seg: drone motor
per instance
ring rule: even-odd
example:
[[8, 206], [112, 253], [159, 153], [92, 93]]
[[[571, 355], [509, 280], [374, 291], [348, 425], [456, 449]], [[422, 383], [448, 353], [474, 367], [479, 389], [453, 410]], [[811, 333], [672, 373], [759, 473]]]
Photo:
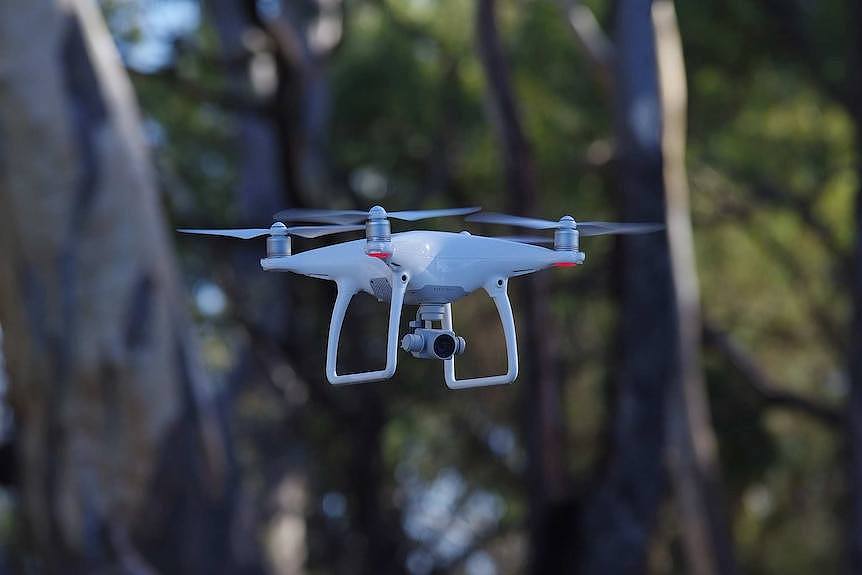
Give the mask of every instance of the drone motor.
[[577, 252], [579, 248], [578, 235], [575, 220], [569, 215], [563, 217], [559, 220], [559, 224], [554, 233], [554, 249], [557, 251], [572, 251]]
[[374, 206], [369, 211], [365, 227], [366, 233], [366, 244], [365, 251], [368, 256], [386, 260], [392, 256], [391, 226], [385, 210], [379, 206]]
[[285, 257], [291, 255], [291, 242], [287, 227], [282, 222], [274, 222], [270, 228], [270, 233], [267, 239], [267, 257], [273, 258], [276, 257]]

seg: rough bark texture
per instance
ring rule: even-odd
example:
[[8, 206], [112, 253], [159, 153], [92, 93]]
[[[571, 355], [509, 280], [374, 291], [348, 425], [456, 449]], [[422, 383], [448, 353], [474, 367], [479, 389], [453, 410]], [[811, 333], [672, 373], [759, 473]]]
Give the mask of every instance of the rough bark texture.
[[[663, 233], [624, 237], [621, 247], [621, 279], [620, 354], [607, 458], [591, 498], [585, 505], [580, 532], [582, 536], [581, 569], [584, 573], [643, 573], [646, 569], [646, 550], [665, 487], [664, 459], [666, 400], [668, 388], [674, 376], [676, 355], [670, 342], [676, 338], [668, 243]], [[618, 182], [624, 219], [630, 221], [664, 221], [664, 204], [658, 79], [650, 0], [621, 0], [617, 5], [615, 15], [615, 65], [614, 76]]]
[[86, 0], [64, 2], [11, 0], [0, 4], [0, 313], [11, 385], [11, 400], [17, 417], [22, 510], [33, 551], [47, 571], [70, 571], [103, 568], [197, 572], [216, 572], [227, 567], [231, 480], [220, 429], [207, 406], [205, 385], [189, 338], [172, 255], [142, 137], [134, 97], [111, 38], [94, 3]]
[[[530, 457], [528, 483], [530, 502], [530, 571], [534, 573], [560, 573], [571, 560], [570, 522], [572, 517], [563, 446], [565, 432], [561, 407], [561, 392], [555, 364], [557, 353], [553, 346], [557, 338], [547, 335], [552, 326], [549, 305], [549, 279], [547, 274], [539, 274], [524, 281], [520, 300], [523, 311], [525, 349], [521, 381], [527, 399], [524, 403]], [[497, 29], [494, 0], [479, 0], [476, 20], [478, 48], [486, 78], [488, 98], [503, 155], [503, 165], [510, 209], [515, 213], [532, 214], [538, 207], [537, 187], [531, 148], [524, 131], [508, 68]]]
[[716, 440], [713, 430], [700, 355], [702, 333], [699, 290], [689, 203], [689, 193], [685, 162], [687, 97], [682, 46], [672, 0], [655, 0], [652, 8], [656, 40], [662, 115], [662, 137], [667, 229], [673, 277], [677, 324], [678, 373], [669, 392], [667, 424], [669, 469], [672, 478], [688, 572], [696, 575], [731, 574], [737, 571], [727, 518], [724, 510]]

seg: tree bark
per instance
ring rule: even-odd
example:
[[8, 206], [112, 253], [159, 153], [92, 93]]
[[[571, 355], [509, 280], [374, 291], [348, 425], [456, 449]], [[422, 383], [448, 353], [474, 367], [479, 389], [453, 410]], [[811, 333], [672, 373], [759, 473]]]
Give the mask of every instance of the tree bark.
[[[558, 354], [554, 346], [555, 338], [549, 334], [553, 324], [549, 307], [549, 279], [547, 274], [539, 274], [523, 282], [521, 302], [525, 327], [522, 385], [527, 398], [525, 405], [529, 463], [528, 468], [528, 486], [530, 503], [530, 535], [529, 568], [532, 573], [560, 573], [571, 563], [571, 519], [570, 490], [565, 465], [564, 449], [565, 429], [561, 407], [562, 403], [559, 379], [555, 365]], [[494, 0], [479, 0], [476, 20], [478, 48], [486, 79], [488, 98], [503, 155], [503, 165], [510, 209], [516, 213], [532, 214], [538, 206], [538, 196], [531, 148], [524, 131], [508, 68], [497, 29]]]
[[[322, 284], [318, 290], [291, 295], [288, 278], [259, 273], [259, 251], [237, 252], [236, 268], [248, 270], [243, 283], [256, 282], [237, 289], [244, 321], [253, 332], [252, 347], [276, 348], [307, 383], [312, 402], [304, 410], [330, 411], [340, 438], [350, 446], [342, 462], [348, 471], [343, 490], [349, 502], [350, 537], [340, 529], [332, 536], [338, 539], [324, 557], [309, 556], [312, 570], [321, 563], [333, 573], [386, 575], [403, 572], [406, 544], [389, 492], [383, 450], [383, 439], [387, 418], [387, 406], [382, 388], [374, 386], [338, 391], [323, 380], [319, 342], [308, 338], [309, 328], [295, 312], [304, 306], [316, 307], [331, 305], [330, 287]], [[266, 16], [253, 1], [209, 0], [227, 61], [249, 61], [253, 58], [265, 58], [264, 51], [273, 50], [275, 57], [278, 89], [264, 114], [242, 113], [236, 119], [241, 127], [241, 175], [237, 195], [240, 211], [249, 222], [258, 222], [287, 205], [323, 207], [329, 198], [326, 130], [329, 122], [329, 86], [324, 62], [333, 46], [313, 46], [307, 34], [315, 24], [304, 12], [286, 4], [279, 15]], [[300, 436], [290, 436], [267, 459], [300, 462], [305, 447]], [[243, 91], [253, 88], [247, 68], [235, 66], [229, 79]], [[263, 29], [270, 39], [267, 45], [251, 51], [247, 39]], [[304, 478], [308, 472], [296, 464], [289, 468], [283, 464], [278, 467], [287, 474]], [[319, 14], [319, 18], [337, 18], [334, 14]], [[285, 425], [286, 434], [291, 434], [293, 425]]]
[[[665, 215], [668, 226], [668, 257], [672, 270], [672, 309], [668, 311], [673, 322], [676, 345], [669, 347], [672, 380], [667, 383], [667, 453], [682, 521], [681, 531], [689, 569], [697, 573], [732, 573], [736, 571], [729, 528], [723, 507], [719, 466], [700, 359], [700, 308], [685, 166], [686, 83], [682, 49], [672, 1], [659, 0], [650, 7], [655, 30], [656, 64], [657, 81], [661, 124], [661, 151], [665, 192]], [[610, 68], [622, 48], [611, 45], [597, 25], [590, 11], [575, 0], [568, 0], [564, 2], [568, 18], [579, 45], [594, 69], [599, 83], [609, 95], [616, 98], [618, 114], [645, 115], [651, 106], [643, 105], [639, 112], [629, 99], [627, 105], [616, 92]], [[624, 63], [618, 61], [617, 76]], [[638, 16], [643, 17], [642, 8], [638, 6]]]
[[[580, 532], [582, 536], [580, 566], [583, 573], [643, 573], [646, 569], [646, 550], [665, 487], [664, 459], [666, 402], [667, 392], [675, 376], [676, 352], [671, 342], [675, 341], [676, 332], [669, 250], [665, 234], [650, 234], [641, 236], [625, 236], [621, 242], [621, 278], [620, 356], [607, 459], [591, 499], [585, 503]], [[622, 216], [629, 221], [664, 221], [664, 196], [658, 77], [650, 0], [619, 0], [615, 14], [615, 67], [614, 72], [618, 186], [622, 202]]]
[[677, 335], [678, 373], [670, 390], [667, 421], [669, 470], [672, 478], [688, 572], [699, 575], [732, 574], [737, 572], [726, 512], [724, 508], [716, 440], [713, 430], [700, 355], [702, 327], [701, 323], [699, 289], [689, 203], [689, 193], [685, 161], [687, 96], [682, 46], [673, 1], [656, 0], [652, 7], [656, 41], [662, 116], [662, 148], [664, 171], [666, 221], [673, 280]]
[[49, 571], [89, 571], [99, 569], [178, 572], [219, 572], [230, 568], [229, 529], [233, 480], [223, 430], [208, 404], [206, 382], [195, 357], [172, 254], [142, 136], [135, 100], [112, 40], [94, 3], [86, 0], [59, 2], [14, 0], [0, 4], [0, 258], [0, 316], [16, 417], [22, 514], [37, 563]]
[[[292, 146], [284, 138], [289, 120], [277, 95], [285, 73], [277, 64], [274, 46], [258, 23], [256, 2], [229, 0], [209, 0], [208, 9], [218, 36], [222, 60], [231, 64], [223, 68], [226, 82], [234, 93], [251, 95], [254, 100], [266, 104], [253, 109], [237, 109], [230, 119], [235, 124], [238, 142], [238, 181], [233, 195], [241, 223], [255, 227], [269, 223], [274, 213], [290, 204], [290, 198], [298, 196], [290, 172], [295, 163], [285, 161], [292, 152]], [[284, 401], [280, 419], [271, 423], [266, 433], [244, 437], [262, 464], [256, 471], [265, 481], [244, 483], [240, 487], [243, 499], [254, 503], [242, 516], [244, 524], [238, 526], [235, 544], [245, 573], [269, 571], [277, 575], [291, 575], [302, 572], [307, 555], [306, 514], [309, 494], [304, 443], [297, 432], [299, 415]], [[228, 392], [223, 396], [224, 410], [233, 413], [231, 404], [242, 403], [250, 396], [260, 394], [279, 401], [278, 391], [270, 385], [268, 367], [258, 360], [263, 337], [269, 347], [285, 339], [292, 324], [290, 281], [286, 274], [268, 274], [260, 269], [263, 242], [237, 242], [231, 245], [231, 293], [234, 310], [244, 324], [252, 325], [256, 335], [236, 352], [239, 360], [229, 378]], [[239, 427], [251, 424], [235, 412]]]
[[[275, 45], [280, 78], [274, 114], [282, 128], [282, 146], [290, 163], [285, 163], [285, 170], [289, 170], [289, 178], [294, 206], [303, 203], [322, 205], [332, 200], [327, 149], [327, 134], [331, 112], [331, 93], [326, 67], [326, 58], [340, 44], [343, 33], [343, 6], [340, 0], [317, 3], [314, 17], [304, 8], [286, 2], [278, 15], [270, 17], [259, 12], [259, 22], [267, 32]], [[316, 43], [310, 36], [325, 28], [324, 40], [319, 34]]]

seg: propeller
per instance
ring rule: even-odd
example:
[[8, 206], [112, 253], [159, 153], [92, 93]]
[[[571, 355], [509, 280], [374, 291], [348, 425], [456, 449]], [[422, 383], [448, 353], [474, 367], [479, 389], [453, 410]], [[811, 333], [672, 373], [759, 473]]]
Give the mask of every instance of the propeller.
[[[575, 226], [580, 236], [593, 236], [611, 234], [635, 234], [648, 233], [661, 230], [666, 226], [656, 223], [624, 223], [589, 221], [587, 222], [577, 222]], [[524, 217], [492, 212], [479, 213], [466, 218], [467, 221], [515, 226], [540, 230], [560, 228], [562, 221], [556, 221]], [[512, 237], [505, 237], [502, 239], [511, 239], [515, 241], [526, 241]], [[526, 238], [536, 240], [542, 238], [532, 238], [526, 235]], [[529, 243], [540, 243], [536, 241], [527, 241]]]
[[492, 236], [496, 239], [499, 239], [516, 242], [532, 244], [541, 244], [545, 243], [550, 244], [554, 244], [554, 239], [550, 237], [538, 236]]
[[[335, 210], [321, 209], [291, 208], [279, 212], [274, 216], [274, 220], [289, 222], [311, 222], [337, 224], [347, 224], [363, 222], [369, 219], [370, 212], [359, 210]], [[425, 219], [472, 214], [479, 211], [479, 207], [420, 210], [414, 210], [387, 212], [380, 209], [382, 217], [390, 217], [396, 219], [408, 221], [416, 221]]]
[[356, 231], [364, 229], [364, 225], [338, 225], [316, 226], [302, 226], [286, 227], [281, 224], [274, 224], [273, 228], [231, 229], [177, 229], [178, 232], [186, 233], [230, 237], [242, 239], [250, 239], [271, 234], [280, 235], [292, 235], [307, 238], [314, 238], [326, 235], [351, 231]]

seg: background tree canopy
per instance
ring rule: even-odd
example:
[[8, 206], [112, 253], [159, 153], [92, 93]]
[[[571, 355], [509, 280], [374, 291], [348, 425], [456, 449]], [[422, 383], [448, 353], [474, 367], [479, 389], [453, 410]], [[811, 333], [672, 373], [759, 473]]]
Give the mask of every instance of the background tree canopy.
[[[862, 11], [856, 2], [615, 0], [100, 0], [8, 0], [0, 9], [0, 323], [2, 330], [3, 447], [0, 451], [0, 572], [545, 574], [580, 573], [808, 574], [862, 571], [862, 215], [859, 205], [862, 123]], [[634, 238], [583, 238], [586, 265], [511, 281], [523, 370], [513, 386], [449, 392], [437, 362], [402, 361], [393, 382], [333, 389], [324, 378], [325, 344], [334, 291], [327, 282], [260, 271], [263, 243], [174, 236], [171, 228], [263, 226], [283, 207], [366, 208], [379, 202], [391, 210], [469, 205], [538, 217], [667, 222], [667, 234]], [[469, 342], [459, 370], [470, 377], [504, 370], [504, 345], [492, 303], [476, 293], [455, 304], [457, 329]], [[368, 369], [384, 358], [386, 307], [366, 297], [352, 303], [342, 344], [346, 369]], [[434, 219], [429, 227], [505, 234], [503, 228]], [[338, 239], [293, 240], [299, 251]]]

